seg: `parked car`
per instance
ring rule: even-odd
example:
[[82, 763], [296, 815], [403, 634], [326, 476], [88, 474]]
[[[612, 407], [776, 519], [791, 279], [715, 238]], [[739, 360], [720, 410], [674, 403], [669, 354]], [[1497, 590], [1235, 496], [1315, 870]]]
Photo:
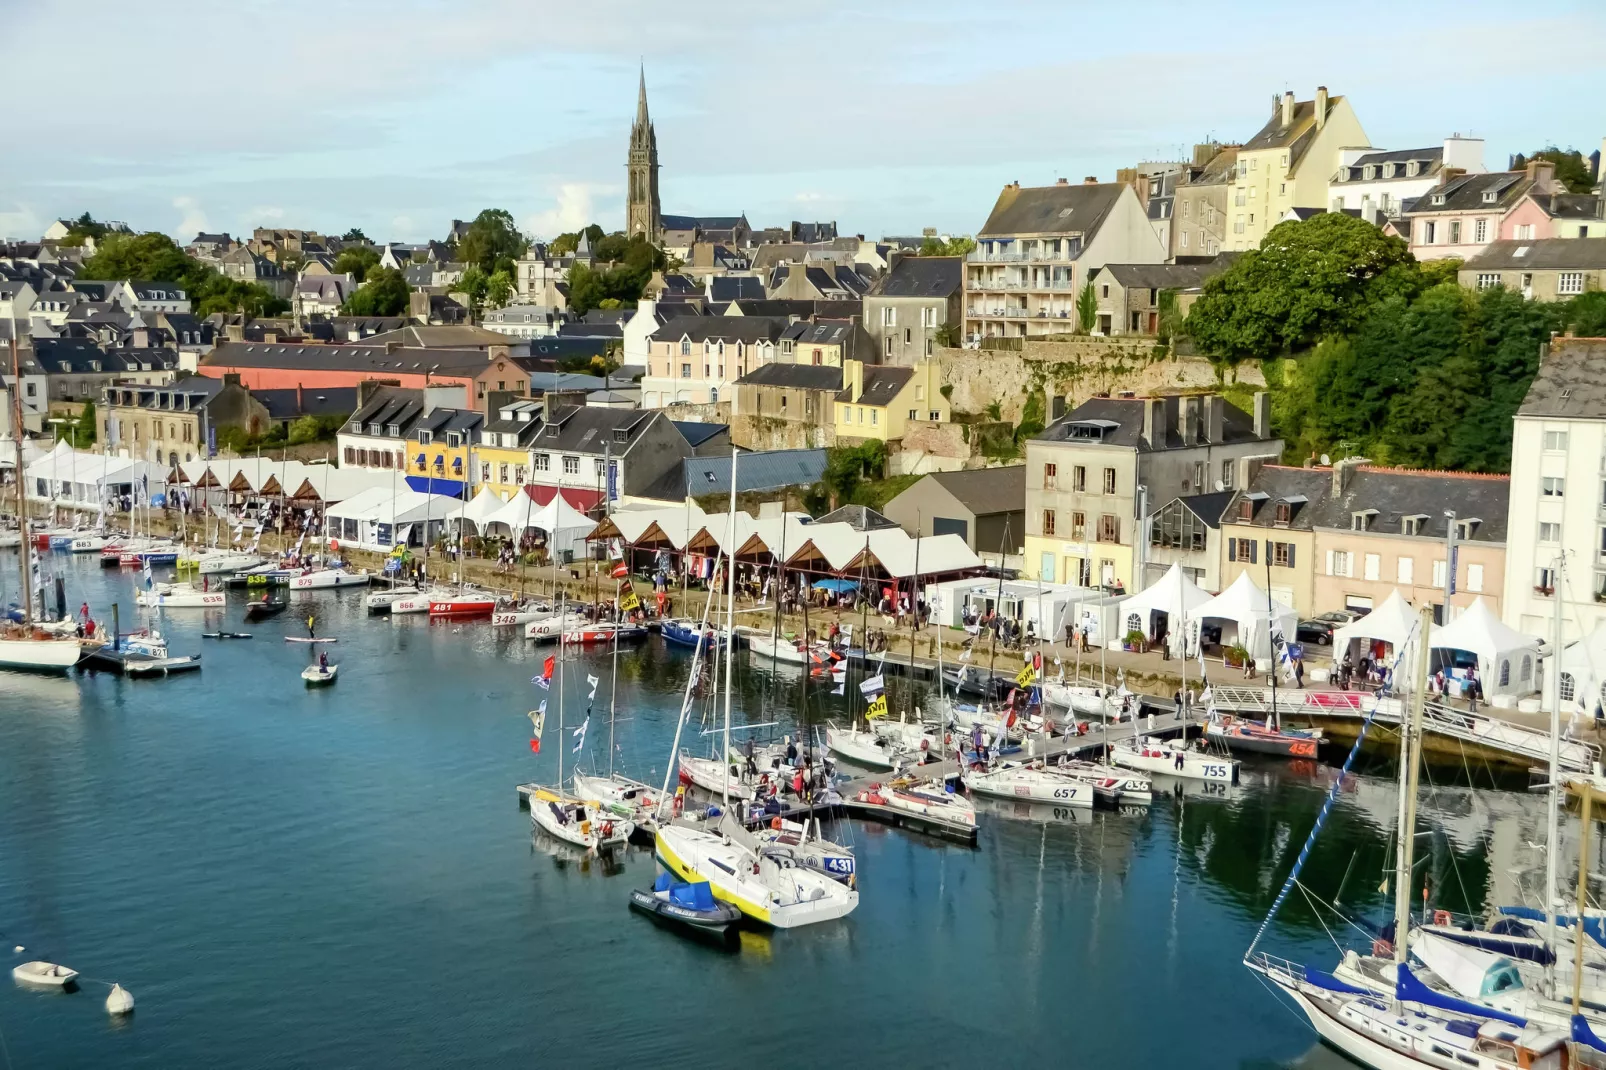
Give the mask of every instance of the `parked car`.
[[1358, 619], [1362, 614], [1347, 610], [1340, 610], [1320, 614], [1313, 618], [1299, 622], [1296, 629], [1296, 637], [1299, 642], [1329, 647], [1333, 642], [1333, 633], [1338, 629]]

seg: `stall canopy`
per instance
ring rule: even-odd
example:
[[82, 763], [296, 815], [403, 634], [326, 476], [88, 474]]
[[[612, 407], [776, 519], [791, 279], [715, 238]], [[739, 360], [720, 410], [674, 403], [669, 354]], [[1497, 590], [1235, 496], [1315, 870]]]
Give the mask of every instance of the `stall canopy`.
[[347, 544], [370, 550], [387, 551], [395, 544], [422, 545], [425, 522], [438, 533], [459, 502], [451, 498], [420, 493], [405, 489], [374, 488], [328, 508], [326, 515], [326, 529], [329, 536]]
[[481, 529], [487, 535], [504, 535], [516, 541], [520, 540], [526, 530], [533, 529], [546, 533], [550, 550], [565, 551], [574, 556], [584, 555], [587, 537], [598, 524], [570, 505], [562, 496], [554, 496], [544, 505], [538, 505], [528, 494], [517, 494], [485, 520]]
[[1209, 620], [1223, 625], [1222, 645], [1241, 644], [1255, 659], [1271, 658], [1271, 633], [1278, 630], [1285, 639], [1293, 639], [1297, 625], [1297, 616], [1292, 608], [1270, 599], [1267, 593], [1256, 585], [1245, 571], [1220, 595], [1200, 605], [1186, 614], [1191, 639], [1190, 646], [1196, 646], [1200, 627]]
[[[487, 487], [482, 487], [479, 493], [469, 502], [460, 509], [458, 517], [472, 526], [481, 535], [485, 534], [486, 522], [508, 504]], [[517, 502], [524, 495], [517, 495], [512, 501]]]
[[1353, 641], [1369, 642], [1374, 641], [1388, 644], [1396, 653], [1400, 651], [1419, 623], [1419, 615], [1400, 594], [1398, 590], [1393, 590], [1381, 604], [1364, 616], [1336, 630], [1333, 636], [1333, 650], [1335, 659], [1341, 660], [1343, 653]]
[[[1564, 650], [1560, 660], [1562, 706], [1592, 714], [1597, 707], [1606, 704], [1606, 622], [1601, 622], [1587, 637], [1569, 644]], [[1545, 680], [1547, 708], [1549, 704], [1550, 678], [1548, 673]]]
[[1200, 588], [1184, 575], [1180, 564], [1173, 564], [1160, 580], [1123, 601], [1120, 606], [1123, 621], [1130, 626], [1135, 615], [1138, 619], [1135, 627], [1151, 640], [1155, 639], [1160, 614], [1165, 614], [1174, 649], [1180, 640], [1182, 629], [1176, 625], [1190, 611], [1210, 601], [1213, 596]]
[[1480, 596], [1467, 610], [1449, 624], [1431, 632], [1429, 647], [1435, 652], [1433, 668], [1452, 663], [1451, 652], [1469, 653], [1477, 657], [1480, 682], [1485, 695], [1528, 695], [1539, 689], [1537, 663], [1539, 640], [1516, 631], [1503, 623]]

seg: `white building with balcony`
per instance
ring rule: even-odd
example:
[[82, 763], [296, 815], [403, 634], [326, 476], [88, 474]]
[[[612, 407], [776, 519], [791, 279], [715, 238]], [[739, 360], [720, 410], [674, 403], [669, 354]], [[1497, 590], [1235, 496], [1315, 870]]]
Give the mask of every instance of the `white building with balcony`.
[[1468, 174], [1485, 173], [1483, 139], [1464, 137], [1457, 134], [1443, 140], [1443, 145], [1416, 149], [1377, 151], [1366, 148], [1345, 148], [1340, 150], [1340, 165], [1329, 183], [1329, 211], [1359, 210], [1364, 218], [1397, 218], [1404, 204], [1427, 193], [1440, 183], [1446, 168]]
[[1561, 600], [1564, 643], [1588, 635], [1606, 616], [1606, 383], [1598, 370], [1606, 364], [1606, 340], [1559, 338], [1541, 350], [1539, 370], [1515, 417], [1511, 473], [1503, 616], [1507, 624], [1525, 633], [1552, 639], [1556, 601]]
[[1089, 180], [1078, 186], [1061, 179], [1054, 187], [1022, 188], [1018, 182], [1005, 187], [977, 238], [977, 248], [967, 256], [964, 285], [964, 335], [968, 342], [994, 337], [1024, 338], [1073, 333], [1077, 329], [1076, 294], [1094, 271], [1107, 263], [1164, 263], [1168, 251], [1148, 219], [1147, 210], [1130, 185]]

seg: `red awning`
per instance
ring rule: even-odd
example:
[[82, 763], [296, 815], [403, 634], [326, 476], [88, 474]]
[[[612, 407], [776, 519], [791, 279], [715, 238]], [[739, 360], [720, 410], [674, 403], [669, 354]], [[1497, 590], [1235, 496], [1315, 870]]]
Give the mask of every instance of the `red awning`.
[[546, 485], [526, 484], [523, 490], [539, 505], [544, 506], [553, 500], [554, 496], [560, 493], [569, 505], [579, 511], [588, 513], [600, 506], [603, 501], [603, 495], [601, 491], [577, 488], [562, 488]]

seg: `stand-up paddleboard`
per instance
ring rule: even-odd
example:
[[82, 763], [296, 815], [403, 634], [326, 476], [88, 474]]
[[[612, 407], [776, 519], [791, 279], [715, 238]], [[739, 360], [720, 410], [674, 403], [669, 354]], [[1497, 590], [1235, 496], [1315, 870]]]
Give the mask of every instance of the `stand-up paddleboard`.
[[339, 641], [338, 638], [320, 638], [296, 637], [286, 636], [284, 641], [295, 643], [334, 643]]
[[248, 639], [252, 638], [252, 633], [234, 632], [202, 632], [202, 638], [213, 639]]

